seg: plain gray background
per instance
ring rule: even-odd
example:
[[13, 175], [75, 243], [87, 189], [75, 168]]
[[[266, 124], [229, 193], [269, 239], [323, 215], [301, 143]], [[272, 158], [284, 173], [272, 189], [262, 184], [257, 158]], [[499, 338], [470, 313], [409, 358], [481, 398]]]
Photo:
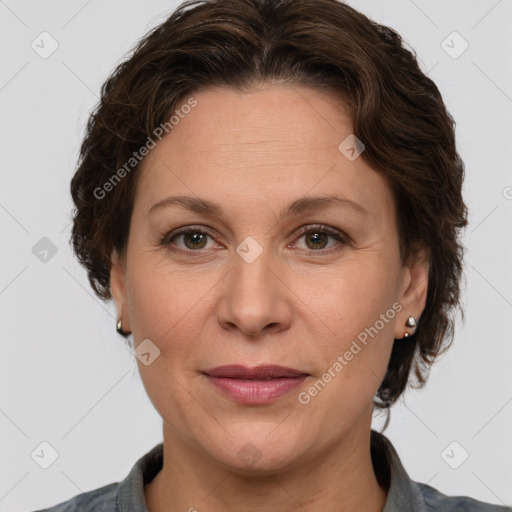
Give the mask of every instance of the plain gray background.
[[[79, 144], [89, 112], [97, 102], [100, 86], [136, 40], [161, 21], [177, 6], [179, 2], [110, 0], [34, 1], [0, 0], [0, 36], [3, 49], [0, 70], [0, 165], [1, 169], [0, 214], [2, 242], [0, 280], [1, 335], [0, 381], [0, 510], [16, 512], [46, 507], [73, 496], [124, 478], [136, 460], [161, 440], [161, 419], [153, 408], [140, 381], [134, 357], [115, 331], [115, 309], [94, 298], [84, 271], [74, 259], [69, 247], [71, 201], [68, 186], [74, 171]], [[512, 138], [512, 0], [413, 0], [372, 1], [352, 0], [348, 3], [378, 21], [394, 28], [416, 49], [423, 70], [435, 80], [457, 124], [457, 143], [467, 171], [464, 193], [470, 212], [470, 225], [465, 233], [467, 285], [464, 289], [466, 323], [458, 321], [454, 345], [435, 365], [424, 391], [410, 390], [392, 410], [391, 422], [385, 434], [392, 440], [410, 476], [449, 494], [465, 495], [498, 504], [512, 504], [512, 337], [512, 176], [510, 150]], [[43, 470], [30, 455], [45, 441], [59, 453], [56, 461]], [[55, 247], [42, 262], [40, 248], [48, 245], [47, 237]], [[382, 425], [382, 417], [375, 417], [374, 429]], [[59, 47], [45, 59], [53, 44]]]

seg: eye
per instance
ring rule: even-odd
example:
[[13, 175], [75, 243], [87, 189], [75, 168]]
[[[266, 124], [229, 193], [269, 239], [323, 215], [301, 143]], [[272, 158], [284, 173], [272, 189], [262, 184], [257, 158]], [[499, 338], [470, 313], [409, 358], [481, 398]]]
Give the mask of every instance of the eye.
[[[202, 229], [191, 226], [186, 227], [172, 231], [163, 237], [160, 243], [171, 250], [195, 257], [203, 256], [209, 252], [212, 247], [207, 247], [208, 239], [214, 237]], [[341, 248], [347, 241], [347, 236], [324, 225], [309, 225], [302, 228], [297, 234], [300, 238], [305, 238], [306, 247], [298, 249], [311, 253], [318, 253], [323, 254], [330, 253]], [[338, 242], [325, 250], [329, 243], [329, 238]]]
[[[346, 236], [340, 232], [331, 229], [323, 225], [315, 225], [313, 226], [306, 226], [299, 231], [300, 238], [304, 238], [306, 246], [305, 250], [309, 252], [315, 252], [330, 253], [333, 249], [337, 250], [346, 243]], [[324, 251], [329, 242], [329, 238], [333, 239], [338, 242], [329, 248], [331, 250]]]
[[[188, 227], [173, 231], [165, 236], [161, 243], [165, 246], [172, 246], [169, 248], [194, 256], [201, 255], [196, 253], [198, 253], [206, 248], [207, 238], [211, 238], [210, 234], [203, 230], [192, 227]], [[184, 247], [177, 243], [180, 239]]]

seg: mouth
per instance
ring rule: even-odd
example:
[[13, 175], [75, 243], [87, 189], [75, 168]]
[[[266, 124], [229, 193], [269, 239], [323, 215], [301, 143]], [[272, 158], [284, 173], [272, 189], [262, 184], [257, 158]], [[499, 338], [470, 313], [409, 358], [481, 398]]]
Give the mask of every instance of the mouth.
[[251, 368], [240, 365], [229, 365], [213, 368], [202, 372], [215, 387], [220, 392], [236, 402], [243, 404], [265, 404], [270, 403], [287, 394], [302, 384], [309, 374], [292, 368], [274, 365], [261, 365]]

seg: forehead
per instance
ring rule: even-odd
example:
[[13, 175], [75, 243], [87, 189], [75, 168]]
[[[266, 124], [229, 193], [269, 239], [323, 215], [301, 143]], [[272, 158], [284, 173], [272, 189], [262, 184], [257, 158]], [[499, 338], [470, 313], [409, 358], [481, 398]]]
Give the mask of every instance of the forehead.
[[259, 150], [266, 153], [270, 151], [278, 155], [281, 151], [288, 148], [300, 154], [310, 150], [314, 147], [330, 148], [335, 156], [338, 144], [334, 144], [344, 132], [352, 133], [352, 124], [347, 108], [343, 102], [332, 94], [323, 93], [314, 89], [295, 86], [261, 85], [243, 93], [227, 87], [219, 87], [203, 89], [193, 95], [197, 102], [193, 110], [180, 121], [166, 139], [173, 139], [175, 148], [189, 146], [192, 135], [196, 149], [204, 151], [217, 151], [227, 153], [231, 150], [236, 150], [240, 159], [244, 150], [253, 154]]
[[207, 88], [191, 95], [197, 103], [149, 153], [139, 167], [140, 174], [136, 194], [136, 204], [143, 202], [146, 215], [153, 204], [170, 195], [198, 196], [222, 202], [280, 201], [284, 202], [308, 195], [339, 194], [364, 205], [371, 212], [377, 215], [387, 208], [392, 207], [389, 188], [384, 179], [361, 158], [349, 160], [338, 146], [352, 134], [352, 124], [346, 105], [333, 95], [307, 88], [286, 86], [269, 86], [242, 93], [228, 88]]

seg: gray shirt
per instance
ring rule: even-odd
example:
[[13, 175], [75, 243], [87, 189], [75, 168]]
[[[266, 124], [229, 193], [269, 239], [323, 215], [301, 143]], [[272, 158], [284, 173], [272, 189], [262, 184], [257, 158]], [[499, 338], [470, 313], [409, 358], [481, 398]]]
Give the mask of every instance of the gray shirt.
[[[433, 511], [446, 512], [450, 511], [467, 512], [512, 512], [512, 507], [492, 505], [464, 496], [448, 496], [428, 485], [412, 481], [403, 466], [395, 449], [389, 439], [379, 432], [371, 430], [371, 456], [379, 484], [389, 491], [383, 512], [422, 512]], [[123, 481], [109, 484], [100, 488], [80, 494], [55, 506], [36, 512], [93, 512], [148, 512], [144, 495], [144, 485], [152, 480], [163, 466], [163, 444], [159, 443], [137, 461]], [[196, 508], [201, 509], [198, 503]]]

